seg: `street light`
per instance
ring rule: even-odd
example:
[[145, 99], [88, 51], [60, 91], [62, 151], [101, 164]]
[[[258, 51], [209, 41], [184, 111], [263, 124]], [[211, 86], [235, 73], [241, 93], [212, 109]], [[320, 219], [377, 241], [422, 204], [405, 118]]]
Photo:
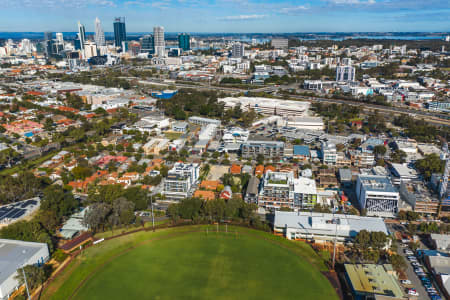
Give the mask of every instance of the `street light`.
[[151, 200], [151, 204], [152, 220], [152, 224], [153, 232], [155, 232], [155, 228], [154, 215], [153, 206], [152, 193], [150, 196]]
[[27, 299], [31, 300], [29, 299], [31, 299], [28, 285], [27, 280], [26, 274], [24, 270], [24, 263], [22, 266], [22, 271], [24, 278], [26, 289], [28, 297]]

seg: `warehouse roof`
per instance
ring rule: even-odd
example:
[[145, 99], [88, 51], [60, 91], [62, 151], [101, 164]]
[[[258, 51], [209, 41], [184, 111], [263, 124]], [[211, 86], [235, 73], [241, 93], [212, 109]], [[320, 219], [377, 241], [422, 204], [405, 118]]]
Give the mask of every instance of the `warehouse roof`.
[[345, 264], [345, 269], [351, 285], [354, 291], [358, 293], [370, 294], [385, 295], [397, 298], [403, 298], [403, 292], [396, 279], [389, 272], [393, 269], [391, 265], [360, 264], [359, 264]]
[[289, 212], [275, 211], [275, 227], [282, 228], [286, 227], [295, 229], [298, 231], [302, 231], [308, 234], [327, 235], [334, 235], [337, 229], [338, 236], [349, 237], [354, 237], [359, 231], [364, 230], [372, 232], [383, 232], [387, 235], [389, 234], [386, 226], [382, 218], [374, 217], [365, 217], [353, 215], [332, 214], [308, 212]]
[[30, 259], [38, 252], [43, 248], [47, 248], [47, 244], [43, 243], [28, 242], [16, 240], [0, 239], [0, 283], [4, 282], [8, 278], [20, 267], [22, 267], [24, 263], [27, 264]]

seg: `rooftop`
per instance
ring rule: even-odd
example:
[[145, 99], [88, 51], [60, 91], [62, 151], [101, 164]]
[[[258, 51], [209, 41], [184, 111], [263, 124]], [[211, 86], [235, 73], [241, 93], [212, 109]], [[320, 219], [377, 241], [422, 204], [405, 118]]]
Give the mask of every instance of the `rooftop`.
[[[283, 228], [285, 227], [292, 228], [312, 234], [325, 235], [334, 235], [336, 228], [339, 236], [350, 237], [354, 237], [360, 230], [376, 231], [380, 231], [388, 235], [388, 230], [382, 218], [374, 217], [366, 217], [350, 215], [320, 213], [308, 212], [289, 212], [275, 211], [275, 227]], [[337, 227], [335, 222], [338, 222]]]
[[361, 293], [385, 295], [397, 298], [403, 298], [403, 292], [394, 276], [388, 273], [392, 269], [391, 265], [360, 264], [359, 264], [345, 264], [346, 272], [354, 291]]
[[366, 191], [378, 192], [382, 192], [395, 193], [399, 192], [397, 190], [392, 184], [388, 177], [384, 176], [370, 175], [359, 175], [359, 179], [364, 187]]
[[14, 273], [20, 267], [25, 263], [26, 265], [31, 258], [43, 248], [47, 248], [47, 244], [43, 243], [26, 242], [22, 241], [14, 240], [0, 239], [0, 283], [2, 283]]

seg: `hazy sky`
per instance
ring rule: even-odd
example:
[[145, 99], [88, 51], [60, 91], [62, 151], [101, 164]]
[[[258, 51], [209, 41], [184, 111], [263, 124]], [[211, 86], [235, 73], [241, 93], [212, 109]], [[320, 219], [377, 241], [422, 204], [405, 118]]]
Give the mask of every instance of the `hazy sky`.
[[167, 32], [306, 32], [369, 31], [450, 31], [450, 0], [297, 0], [158, 0], [154, 1], [144, 0], [0, 0], [0, 31], [77, 31], [76, 23], [79, 19], [86, 27], [87, 31], [93, 31], [95, 17], [100, 17], [105, 31], [112, 31], [113, 18], [117, 16], [126, 16], [127, 32], [151, 31], [154, 25], [164, 26]]

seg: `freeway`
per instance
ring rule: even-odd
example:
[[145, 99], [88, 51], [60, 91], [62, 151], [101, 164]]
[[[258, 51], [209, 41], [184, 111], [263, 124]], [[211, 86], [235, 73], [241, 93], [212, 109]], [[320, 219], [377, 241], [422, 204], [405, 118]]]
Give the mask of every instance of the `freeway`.
[[[362, 106], [364, 110], [376, 110], [391, 114], [407, 114], [414, 118], [420, 119], [425, 118], [432, 124], [440, 126], [450, 126], [450, 116], [443, 114], [426, 111], [423, 110], [411, 109], [400, 107], [386, 106], [344, 99], [335, 99], [319, 97], [315, 97], [295, 95], [288, 95], [290, 99], [313, 102], [320, 102], [340, 104], [345, 104], [357, 106]], [[190, 88], [202, 90], [213, 90], [235, 94], [248, 92], [248, 90], [244, 89], [225, 87], [213, 85], [199, 84], [198, 85], [182, 83], [172, 83], [178, 88]], [[274, 92], [283, 87], [268, 86], [270, 87], [263, 87], [250, 91], [257, 92]], [[144, 82], [150, 84], [154, 83], [159, 84], [164, 83], [163, 80], [156, 80], [152, 79]]]

